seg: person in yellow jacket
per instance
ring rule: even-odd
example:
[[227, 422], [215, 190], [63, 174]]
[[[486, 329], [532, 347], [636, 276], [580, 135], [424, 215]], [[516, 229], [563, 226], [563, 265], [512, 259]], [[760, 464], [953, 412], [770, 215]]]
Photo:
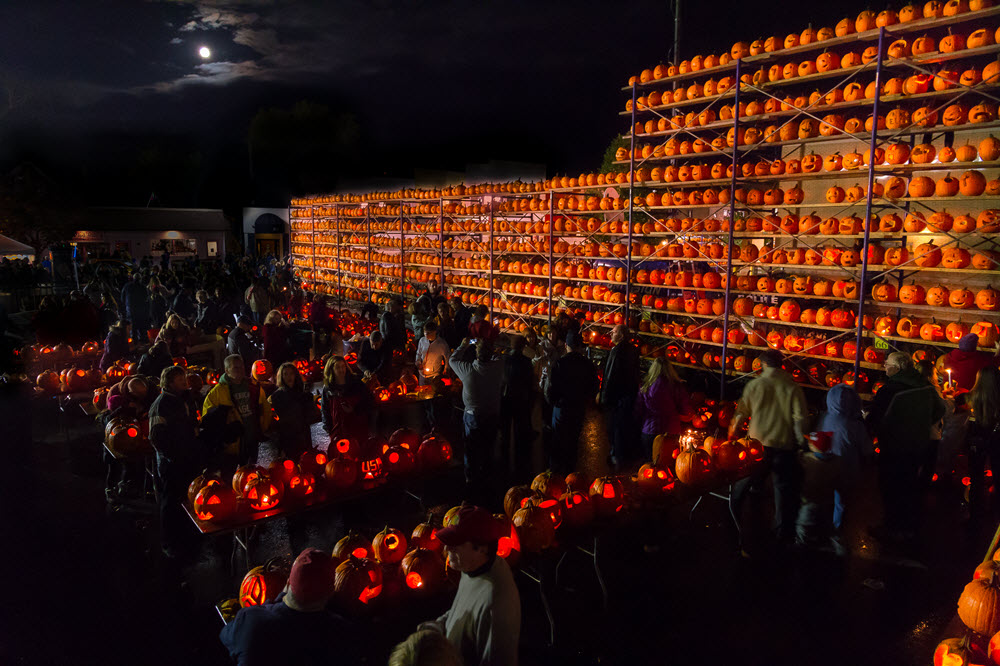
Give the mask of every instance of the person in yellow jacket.
[[229, 355], [224, 362], [225, 372], [218, 384], [209, 391], [205, 398], [202, 411], [203, 416], [213, 408], [222, 406], [234, 408], [230, 411], [229, 421], [239, 420], [244, 428], [242, 436], [226, 445], [223, 453], [238, 459], [243, 464], [256, 462], [259, 440], [270, 428], [272, 420], [272, 412], [265, 393], [261, 386], [247, 374], [243, 359], [238, 355]]

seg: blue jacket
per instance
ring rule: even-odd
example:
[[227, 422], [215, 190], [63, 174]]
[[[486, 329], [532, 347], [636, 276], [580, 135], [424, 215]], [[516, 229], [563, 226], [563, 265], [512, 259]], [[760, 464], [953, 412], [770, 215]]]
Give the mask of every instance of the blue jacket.
[[235, 618], [220, 631], [220, 639], [230, 655], [239, 666], [273, 666], [315, 664], [359, 664], [350, 627], [343, 619], [328, 611], [305, 613], [291, 609], [281, 601], [257, 606], [242, 608]]
[[870, 455], [872, 443], [862, 418], [860, 397], [852, 387], [840, 383], [829, 391], [826, 398], [827, 410], [820, 417], [817, 428], [818, 431], [833, 433], [831, 453], [841, 458], [842, 473], [850, 480], [854, 480], [855, 476], [859, 471], [862, 456]]

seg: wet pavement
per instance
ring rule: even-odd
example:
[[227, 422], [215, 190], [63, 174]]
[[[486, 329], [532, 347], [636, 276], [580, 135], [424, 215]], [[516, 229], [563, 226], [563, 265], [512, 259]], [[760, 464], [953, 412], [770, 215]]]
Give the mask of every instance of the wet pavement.
[[[770, 548], [766, 537], [770, 498], [761, 494], [747, 502], [752, 560], [739, 557], [724, 502], [707, 499], [690, 518], [690, 503], [678, 505], [655, 520], [635, 521], [601, 537], [598, 560], [609, 592], [606, 610], [590, 556], [572, 549], [560, 570], [559, 586], [551, 596], [557, 643], [552, 647], [537, 585], [519, 573], [523, 612], [522, 664], [783, 664], [928, 664], [933, 648], [952, 619], [958, 595], [988, 546], [993, 528], [967, 529], [959, 489], [938, 485], [927, 498], [925, 522], [917, 544], [906, 550], [883, 549], [864, 532], [880, 518], [873, 471], [869, 469], [857, 509], [848, 518], [849, 556], [840, 560], [831, 552], [789, 553]], [[109, 508], [105, 501], [99, 429], [81, 413], [61, 414], [52, 400], [19, 402], [5, 395], [0, 436], [9, 463], [1, 496], [6, 529], [7, 603], [0, 625], [0, 664], [227, 664], [228, 658], [216, 639], [220, 625], [213, 604], [234, 594], [242, 574], [229, 571], [230, 540], [223, 535], [203, 540], [200, 555], [184, 567], [169, 566], [160, 554], [155, 513]], [[436, 480], [419, 489], [423, 502], [393, 492], [314, 515], [297, 538], [328, 549], [351, 527], [372, 535], [388, 523], [409, 530], [429, 508], [450, 506], [460, 501], [464, 490], [459, 473]], [[448, 598], [387, 606], [381, 616], [359, 622], [356, 636], [368, 646], [369, 664], [384, 664], [390, 649], [420, 622], [447, 608]], [[287, 520], [269, 522], [251, 545], [255, 563], [291, 550]], [[590, 474], [602, 471], [607, 452], [602, 423], [592, 418], [586, 426], [580, 462]], [[261, 456], [265, 462], [272, 451], [264, 445]]]

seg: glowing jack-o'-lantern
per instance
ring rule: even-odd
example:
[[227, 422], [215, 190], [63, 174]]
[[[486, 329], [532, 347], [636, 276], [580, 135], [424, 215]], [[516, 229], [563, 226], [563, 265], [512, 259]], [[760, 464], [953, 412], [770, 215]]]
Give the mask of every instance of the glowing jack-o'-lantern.
[[345, 560], [339, 564], [336, 570], [334, 583], [335, 595], [349, 608], [363, 609], [381, 595], [383, 587], [383, 576], [381, 567], [375, 560], [364, 558], [359, 558], [352, 554]]
[[452, 448], [449, 442], [443, 437], [436, 435], [424, 439], [417, 452], [417, 458], [422, 469], [432, 469], [448, 463], [451, 459], [453, 454]]
[[331, 439], [331, 451], [340, 457], [356, 458], [360, 451], [358, 443], [354, 440], [345, 436], [341, 436]]
[[970, 332], [976, 334], [978, 338], [978, 346], [983, 347], [990, 348], [995, 346], [1000, 338], [1000, 328], [996, 323], [982, 321], [972, 325]]
[[723, 472], [741, 472], [749, 466], [750, 462], [750, 455], [744, 445], [739, 441], [727, 441], [721, 443], [717, 449], [713, 459], [716, 466]]
[[669, 468], [658, 467], [648, 463], [640, 467], [637, 474], [637, 484], [640, 494], [646, 497], [655, 497], [662, 496], [669, 493], [675, 486], [675, 479], [673, 474]]
[[[963, 638], [953, 638], [947, 639], [938, 644], [933, 654], [932, 662], [933, 666], [973, 666], [979, 664], [987, 664], [992, 662], [987, 653], [978, 641], [974, 639], [972, 634], [968, 634]], [[990, 643], [991, 647], [993, 643], [991, 639]]]
[[382, 458], [377, 455], [365, 460], [361, 461], [360, 471], [362, 480], [368, 481], [375, 480], [379, 480], [385, 477], [386, 471]]
[[287, 582], [290, 570], [287, 561], [280, 558], [271, 558], [264, 565], [252, 568], [245, 576], [240, 586], [239, 599], [241, 607], [257, 606], [269, 601], [273, 601], [284, 588]]
[[522, 550], [528, 552], [539, 552], [552, 546], [555, 541], [555, 527], [550, 511], [530, 503], [515, 512], [512, 518], [512, 523], [516, 529]]
[[303, 500], [312, 497], [316, 492], [316, 476], [310, 472], [296, 471], [285, 483], [289, 496], [297, 500]]
[[225, 486], [216, 480], [215, 484], [207, 484], [199, 490], [192, 501], [192, 506], [195, 516], [201, 521], [217, 521], [224, 520], [232, 514], [236, 507], [234, 494]]
[[401, 563], [403, 578], [408, 589], [425, 593], [432, 593], [436, 591], [445, 583], [446, 577], [445, 573], [446, 567], [439, 551], [435, 551], [423, 548], [416, 548], [403, 557]]
[[328, 462], [328, 457], [324, 452], [314, 449], [310, 449], [300, 454], [299, 465], [300, 469], [318, 476], [322, 473]]
[[266, 359], [257, 359], [252, 365], [252, 369], [251, 373], [253, 378], [259, 381], [265, 381], [270, 379], [273, 374], [273, 365]]
[[207, 470], [191, 481], [189, 485], [187, 493], [188, 500], [193, 503], [198, 493], [206, 486], [214, 486], [222, 484], [221, 479], [216, 476], [210, 475]]
[[443, 551], [443, 545], [437, 536], [437, 528], [429, 519], [428, 522], [418, 524], [413, 530], [409, 540], [411, 545], [417, 548], [421, 548], [439, 552]]
[[117, 455], [124, 457], [147, 452], [151, 450], [148, 439], [143, 436], [140, 424], [128, 421], [119, 417], [111, 420], [105, 428], [105, 441], [107, 448]]
[[244, 487], [244, 498], [253, 511], [265, 511], [273, 509], [279, 506], [284, 494], [284, 487], [282, 483], [265, 475], [261, 475], [247, 482]]
[[233, 476], [232, 481], [232, 488], [237, 497], [243, 497], [247, 483], [252, 480], [257, 478], [265, 473], [263, 469], [254, 465], [247, 465], [238, 467]]
[[407, 541], [405, 536], [400, 530], [386, 526], [372, 541], [372, 550], [377, 560], [384, 564], [394, 564], [400, 562], [403, 558], [407, 549]]
[[386, 473], [391, 476], [398, 477], [405, 476], [412, 472], [415, 466], [415, 452], [400, 446], [393, 446], [388, 449], [382, 457]]
[[336, 543], [332, 551], [332, 556], [335, 560], [340, 561], [345, 560], [352, 556], [358, 558], [374, 558], [371, 541], [354, 532], [349, 532]]
[[598, 477], [592, 482], [589, 492], [591, 501], [597, 515], [610, 516], [623, 510], [625, 489], [621, 479], [613, 476]]

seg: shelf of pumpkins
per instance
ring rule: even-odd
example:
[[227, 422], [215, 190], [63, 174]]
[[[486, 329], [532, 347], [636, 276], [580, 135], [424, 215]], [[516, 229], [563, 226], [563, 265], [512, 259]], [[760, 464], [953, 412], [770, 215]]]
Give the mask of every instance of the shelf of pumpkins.
[[[541, 183], [358, 195], [335, 195], [292, 201], [292, 218], [351, 233], [341, 246], [363, 254], [389, 237], [397, 252], [384, 264], [390, 276], [420, 282], [441, 271], [448, 287], [470, 303], [487, 303], [501, 328], [517, 331], [564, 311], [582, 316], [591, 343], [608, 345], [607, 327], [626, 321], [639, 333], [643, 356], [668, 355], [679, 364], [737, 376], [754, 371], [753, 353], [771, 346], [786, 350], [800, 380], [821, 388], [854, 376], [854, 370], [880, 368], [885, 346], [916, 350], [953, 347], [962, 335], [973, 330], [988, 347], [998, 338], [997, 294], [990, 284], [1000, 260], [993, 238], [1000, 229], [1000, 142], [988, 135], [999, 126], [1000, 68], [997, 28], [1000, 9], [954, 0], [945, 4], [932, 1], [922, 8], [866, 13], [832, 27], [735, 46], [730, 53], [647, 70], [627, 86], [632, 146], [616, 153], [621, 171], [557, 178]], [[352, 263], [341, 273], [355, 282], [341, 295], [359, 300], [388, 298], [385, 282], [365, 275], [366, 263]], [[398, 247], [418, 233], [424, 257], [401, 267]], [[299, 244], [294, 262], [303, 270], [334, 233], [318, 244]], [[335, 273], [318, 274], [318, 289], [330, 289]], [[366, 228], [382, 215], [393, 217], [392, 226]], [[866, 214], [869, 174], [872, 178], [871, 223]], [[883, 57], [878, 53], [879, 26], [886, 25]], [[865, 284], [863, 318], [857, 316], [862, 278]], [[736, 91], [737, 59], [743, 85]]]
[[[840, 360], [865, 359], [854, 367], [879, 367], [884, 351], [855, 344], [824, 344], [824, 336], [840, 337], [861, 325], [857, 340], [877, 338], [887, 344], [952, 345], [970, 330], [979, 333], [982, 346], [993, 346], [998, 334], [996, 293], [988, 283], [1000, 257], [992, 248], [1000, 181], [996, 180], [1000, 143], [984, 134], [997, 126], [998, 29], [1000, 10], [957, 2], [927, 4], [923, 20], [914, 7], [845, 19], [835, 28], [735, 45], [729, 54], [648, 70], [630, 81], [624, 115], [631, 115], [630, 148], [620, 148], [615, 161], [629, 170], [575, 182], [577, 192], [614, 185], [631, 186], [633, 214], [648, 217], [643, 230], [666, 238], [655, 254], [688, 261], [696, 269], [734, 267], [733, 315], [753, 318], [729, 329], [731, 345], [745, 339], [795, 353], [812, 348]], [[846, 303], [858, 307], [859, 275], [867, 256], [864, 318], [836, 306]], [[709, 308], [708, 298], [673, 298], [668, 309]], [[871, 224], [852, 212], [861, 206], [872, 207]], [[930, 273], [924, 285], [902, 283], [920, 272]], [[718, 367], [723, 363], [706, 351], [701, 364]], [[783, 325], [757, 336], [762, 321]], [[755, 303], [750, 291], [767, 295], [771, 304]], [[808, 90], [818, 82], [834, 83], [827, 91]], [[880, 55], [878, 40], [884, 24], [886, 50]], [[831, 296], [838, 300], [829, 307], [814, 307]], [[874, 185], [871, 203], [866, 196], [870, 174]], [[766, 275], [759, 288], [750, 276]], [[716, 342], [725, 334], [722, 328], [712, 331]], [[728, 242], [733, 242], [733, 260], [728, 259]], [[660, 218], [661, 211], [671, 211], [676, 217]]]

